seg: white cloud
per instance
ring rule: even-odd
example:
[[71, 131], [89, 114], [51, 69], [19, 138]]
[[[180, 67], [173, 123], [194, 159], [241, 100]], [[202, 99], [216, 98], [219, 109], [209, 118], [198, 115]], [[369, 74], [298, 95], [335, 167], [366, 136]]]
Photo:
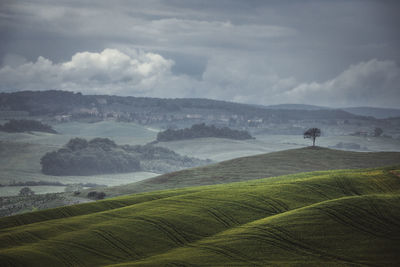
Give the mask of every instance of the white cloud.
[[108, 93], [128, 95], [153, 90], [159, 80], [163, 77], [171, 75], [170, 70], [174, 62], [165, 58], [158, 54], [133, 51], [131, 55], [126, 54], [114, 49], [106, 49], [99, 53], [84, 52], [75, 54], [70, 61], [62, 63], [56, 64], [45, 58], [39, 57], [36, 62], [30, 62], [20, 65], [12, 67], [7, 65], [0, 69], [0, 87], [2, 91], [60, 89], [78, 91], [89, 93]]
[[211, 57], [200, 80], [186, 75], [178, 75], [170, 71], [175, 62], [165, 58], [159, 54], [133, 50], [120, 51], [116, 49], [106, 49], [99, 53], [87, 52], [77, 53], [67, 62], [55, 63], [43, 57], [39, 57], [36, 62], [28, 62], [5, 66], [0, 69], [0, 91], [37, 90], [56, 89], [78, 91], [88, 94], [108, 94], [142, 96], [159, 97], [197, 97], [219, 99], [238, 102], [259, 104], [302, 103], [331, 106], [335, 107], [364, 105], [369, 106], [397, 107], [400, 96], [400, 69], [394, 61], [380, 61], [375, 59], [353, 65], [333, 79], [323, 82], [300, 83], [293, 77], [282, 77], [273, 72], [265, 60], [256, 56], [242, 56], [232, 57], [221, 55]]
[[293, 77], [281, 77], [268, 68], [268, 65], [253, 57], [244, 62], [243, 58], [229, 59], [210, 61], [203, 76], [203, 86], [209, 90], [202, 90], [208, 97], [231, 100], [239, 102], [260, 104], [299, 103], [319, 105], [334, 107], [361, 106], [392, 107], [398, 107], [400, 98], [400, 68], [394, 61], [373, 59], [368, 61], [352, 65], [334, 78], [323, 82], [317, 82], [301, 83]]

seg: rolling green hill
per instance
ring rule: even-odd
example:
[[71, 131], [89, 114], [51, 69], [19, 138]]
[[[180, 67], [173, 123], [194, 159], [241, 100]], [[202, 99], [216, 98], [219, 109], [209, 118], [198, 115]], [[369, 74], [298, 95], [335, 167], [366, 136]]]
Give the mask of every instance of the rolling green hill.
[[106, 188], [104, 190], [108, 196], [126, 195], [126, 194], [167, 189], [179, 188], [191, 186], [219, 184], [242, 181], [275, 176], [291, 174], [302, 172], [338, 169], [352, 169], [373, 167], [377, 167], [400, 164], [400, 152], [356, 152], [336, 150], [318, 147], [304, 147], [306, 148], [295, 149], [239, 158], [201, 167], [193, 168], [166, 174], [125, 185]]
[[392, 168], [329, 171], [298, 174], [229, 184], [197, 187], [138, 194], [89, 203], [7, 217], [0, 219], [0, 261], [2, 266], [63, 266], [68, 265], [81, 266], [85, 265], [94, 266], [116, 264], [138, 266], [239, 266], [294, 265], [340, 265], [395, 266], [399, 261], [400, 229], [400, 166]]

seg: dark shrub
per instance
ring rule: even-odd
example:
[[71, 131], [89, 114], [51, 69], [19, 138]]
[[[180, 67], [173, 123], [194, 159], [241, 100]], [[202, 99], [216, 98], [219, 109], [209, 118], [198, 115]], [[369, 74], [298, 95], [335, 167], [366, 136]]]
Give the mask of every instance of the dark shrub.
[[52, 127], [46, 124], [41, 123], [40, 121], [30, 120], [20, 119], [22, 120], [11, 120], [3, 125], [4, 126], [0, 126], [0, 130], [8, 132], [17, 132], [36, 131], [52, 133], [57, 133]]
[[46, 153], [41, 159], [42, 171], [44, 174], [55, 175], [89, 175], [109, 173], [115, 173], [132, 172], [140, 170], [140, 163], [135, 154], [129, 153], [117, 146], [112, 140], [105, 138], [97, 138], [90, 141], [80, 138], [74, 138], [69, 141], [64, 148], [62, 148], [57, 151]]
[[80, 138], [73, 138], [64, 146], [72, 151], [76, 151], [84, 149], [88, 146], [88, 143], [86, 139]]
[[88, 197], [92, 199], [97, 199], [95, 200], [103, 199], [105, 199], [103, 198], [107, 195], [103, 192], [92, 191], [88, 193], [87, 196]]
[[239, 140], [252, 139], [253, 137], [246, 131], [233, 130], [227, 127], [219, 128], [215, 127], [214, 125], [208, 126], [203, 123], [201, 124], [196, 124], [191, 126], [191, 128], [188, 128], [177, 130], [168, 129], [162, 132], [159, 132], [157, 136], [157, 141], [169, 141], [189, 139], [207, 137], [227, 138]]

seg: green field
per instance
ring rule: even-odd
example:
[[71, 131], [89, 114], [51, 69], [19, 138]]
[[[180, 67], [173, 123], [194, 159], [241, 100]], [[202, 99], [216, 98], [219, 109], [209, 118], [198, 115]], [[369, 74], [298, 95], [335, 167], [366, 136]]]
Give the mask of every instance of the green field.
[[[65, 184], [72, 183], [92, 183], [108, 185], [118, 185], [130, 183], [157, 175], [158, 174], [147, 172], [141, 172], [103, 175], [89, 176], [67, 176], [61, 177], [57, 176], [45, 175], [41, 173], [40, 158], [48, 152], [56, 150], [60, 148], [68, 142], [71, 138], [76, 137], [88, 138], [103, 137], [111, 138], [120, 144], [132, 144], [130, 145], [144, 144], [154, 140], [157, 133], [156, 130], [147, 128], [133, 123], [123, 123], [112, 121], [103, 121], [96, 123], [85, 123], [73, 122], [58, 124], [53, 127], [60, 133], [58, 134], [52, 134], [39, 132], [25, 133], [10, 133], [0, 132], [0, 184], [6, 185], [15, 182], [38, 181], [60, 182]], [[0, 196], [11, 195], [7, 192], [4, 194], [0, 192]]]
[[[203, 159], [208, 158], [215, 161], [221, 161], [241, 157], [266, 153], [310, 146], [313, 143], [308, 139], [304, 139], [302, 135], [255, 135], [256, 139], [246, 140], [236, 140], [216, 138], [202, 138], [187, 140], [168, 142], [159, 142], [157, 145], [168, 148], [180, 154]], [[389, 151], [400, 151], [400, 140], [381, 137], [377, 138], [373, 137], [343, 136], [324, 136], [317, 139], [316, 144], [322, 147], [333, 147], [340, 142], [357, 144], [366, 149], [361, 149], [360, 151], [368, 152]]]
[[112, 121], [99, 121], [101, 122], [91, 123], [71, 122], [58, 124], [54, 126], [55, 130], [64, 135], [73, 136], [77, 136], [88, 139], [92, 138], [97, 137], [109, 138], [120, 144], [144, 144], [155, 140], [158, 132], [158, 130], [147, 127], [133, 123], [129, 123]]
[[46, 146], [60, 147], [67, 143], [71, 138], [76, 137], [91, 139], [96, 137], [111, 138], [117, 143], [122, 144], [129, 144], [133, 145], [138, 144], [143, 144], [155, 140], [157, 134], [157, 130], [153, 129], [133, 123], [127, 123], [112, 121], [103, 121], [99, 122], [93, 123], [70, 122], [53, 125], [53, 128], [60, 134], [52, 134], [40, 132], [20, 133], [12, 133], [0, 132], [0, 141], [19, 142], [33, 144], [48, 145]]
[[399, 263], [400, 229], [400, 166], [391, 168], [327, 171], [299, 174], [220, 185], [205, 186], [138, 194], [89, 203], [29, 213], [0, 219], [0, 261], [2, 266], [85, 266], [113, 265], [152, 266], [243, 266], [296, 265], [335, 266], [339, 265], [362, 266], [395, 266]]
[[[60, 147], [56, 146], [21, 142], [5, 142], [0, 141], [0, 184], [6, 185], [15, 182], [37, 181], [60, 182], [64, 184], [83, 183], [96, 183], [96, 184], [113, 186], [130, 183], [158, 175], [150, 172], [141, 172], [114, 174], [108, 174], [92, 176], [55, 176], [42, 174], [41, 171], [40, 158], [46, 153], [54, 150]], [[11, 195], [16, 195], [9, 192], [5, 192], [4, 190], [0, 190], [0, 196]], [[35, 191], [39, 191], [33, 187], [31, 188]], [[63, 188], [59, 187], [60, 191], [62, 192]], [[12, 192], [16, 192], [14, 189]], [[55, 192], [53, 189], [51, 192]]]
[[[65, 186], [30, 186], [31, 190], [35, 190], [34, 193], [36, 194], [40, 194], [55, 193], [62, 192], [65, 190]], [[0, 197], [15, 196], [19, 195], [20, 190], [27, 186], [6, 186], [4, 187], [0, 187]]]
[[400, 152], [357, 152], [336, 150], [318, 147], [306, 147], [304, 148], [287, 150], [234, 159], [202, 167], [193, 168], [166, 174], [152, 178], [121, 186], [110, 187], [104, 189], [108, 196], [113, 196], [167, 189], [179, 188], [191, 186], [219, 184], [249, 180], [311, 171], [342, 169], [353, 169], [360, 168], [377, 167], [400, 164]]
[[[27, 133], [10, 133], [0, 132], [0, 184], [5, 185], [14, 182], [39, 181], [60, 182], [65, 184], [76, 183], [93, 183], [114, 186], [137, 182], [157, 175], [156, 173], [142, 172], [88, 176], [55, 176], [45, 175], [41, 173], [40, 159], [45, 153], [59, 149], [73, 137], [79, 137], [89, 139], [97, 137], [107, 137], [113, 139], [118, 144], [128, 144], [132, 145], [143, 144], [155, 140], [158, 130], [133, 123], [110, 121], [102, 121], [94, 123], [72, 122], [63, 123], [52, 125], [60, 134], [53, 134], [37, 132]], [[204, 138], [172, 142], [161, 142], [157, 144], [168, 148], [180, 154], [203, 159], [211, 159], [217, 162], [244, 156], [258, 155], [266, 153], [304, 147], [310, 144], [310, 140], [306, 140], [300, 135], [257, 135], [255, 140], [234, 140], [218, 138]], [[305, 165], [297, 164], [293, 157], [289, 157], [287, 163], [282, 160], [266, 161], [264, 165], [253, 165], [256, 170], [234, 170], [232, 179], [228, 177], [222, 182], [239, 181], [236, 176], [244, 173], [252, 178], [256, 178], [293, 173], [300, 171], [322, 170], [331, 164], [332, 159], [324, 158], [325, 162], [322, 167], [318, 161], [314, 164], [309, 163]], [[400, 151], [400, 140], [383, 138], [344, 136], [329, 136], [318, 138], [317, 144], [325, 147], [332, 146], [340, 142], [347, 142], [356, 143], [373, 151]], [[134, 189], [127, 187], [126, 193], [137, 192], [196, 185], [219, 183], [219, 179], [209, 175], [211, 173], [205, 172], [211, 179], [198, 179], [197, 174], [183, 180], [174, 181], [168, 178], [172, 183], [165, 185], [164, 183], [156, 184], [146, 181], [141, 185], [136, 184]], [[364, 164], [334, 164], [332, 168], [376, 167], [399, 162], [394, 160], [381, 162], [378, 160], [376, 164], [373, 160], [369, 160]], [[2, 190], [0, 196], [10, 195], [11, 191], [16, 194], [16, 190]], [[31, 188], [35, 191], [46, 192], [38, 189]], [[264, 171], [267, 164], [268, 170]], [[223, 176], [225, 171], [221, 169]], [[62, 186], [58, 190], [63, 191]]]

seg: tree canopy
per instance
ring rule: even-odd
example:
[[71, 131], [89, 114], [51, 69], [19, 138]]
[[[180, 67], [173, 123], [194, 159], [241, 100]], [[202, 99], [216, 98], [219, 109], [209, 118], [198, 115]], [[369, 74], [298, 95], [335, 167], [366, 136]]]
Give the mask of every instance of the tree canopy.
[[209, 163], [209, 161], [182, 156], [166, 148], [149, 145], [138, 145], [134, 146], [126, 145], [119, 146], [113, 141], [107, 138], [95, 138], [89, 141], [82, 138], [73, 138], [62, 148], [56, 151], [46, 153], [41, 159], [42, 173], [52, 175], [88, 175], [112, 173], [134, 172], [139, 170], [160, 173], [175, 171], [180, 169], [202, 165]]
[[304, 132], [304, 138], [308, 138], [312, 139], [313, 145], [314, 146], [315, 146], [315, 142], [316, 138], [321, 136], [321, 130], [318, 128], [312, 128], [308, 129], [308, 130]]
[[235, 130], [225, 127], [219, 128], [213, 125], [208, 126], [203, 123], [201, 124], [196, 124], [191, 126], [191, 128], [188, 128], [176, 130], [168, 129], [165, 131], [158, 133], [157, 137], [157, 141], [171, 141], [189, 139], [199, 138], [206, 137], [211, 137], [226, 138], [240, 140], [250, 139], [254, 138], [246, 131]]
[[107, 173], [113, 173], [132, 172], [140, 170], [140, 162], [135, 155], [128, 153], [121, 149], [117, 149], [116, 143], [107, 138], [96, 138], [88, 142], [87, 140], [80, 138], [73, 138], [62, 148], [57, 151], [50, 152], [46, 154], [41, 158], [42, 172], [46, 174], [57, 175], [89, 175]]
[[46, 124], [41, 123], [40, 121], [23, 119], [19, 120], [12, 119], [6, 123], [2, 126], [0, 124], [0, 129], [1, 131], [10, 132], [20, 132], [35, 131], [53, 133], [57, 133], [52, 127]]

